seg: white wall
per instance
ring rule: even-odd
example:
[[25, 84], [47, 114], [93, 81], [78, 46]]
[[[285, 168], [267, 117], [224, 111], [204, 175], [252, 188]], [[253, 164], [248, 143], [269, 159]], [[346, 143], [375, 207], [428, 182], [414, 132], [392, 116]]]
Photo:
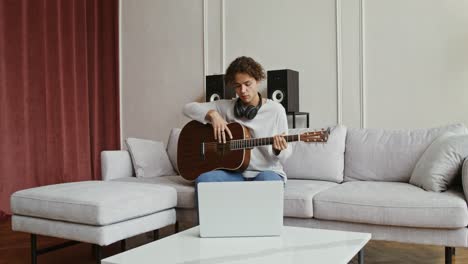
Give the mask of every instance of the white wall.
[[[448, 0], [298, 0], [291, 1], [271, 0], [201, 0], [197, 1], [179, 0], [141, 0], [137, 1], [121, 0], [122, 135], [143, 137], [166, 141], [170, 127], [181, 126], [188, 120], [181, 115], [181, 108], [186, 102], [204, 100], [203, 82], [205, 74], [221, 73], [234, 58], [240, 55], [250, 56], [262, 63], [266, 70], [289, 68], [300, 71], [300, 109], [311, 113], [311, 127], [320, 127], [340, 122], [351, 127], [384, 127], [388, 128], [429, 127], [455, 122], [468, 123], [468, 1]], [[261, 92], [266, 96], [266, 83], [262, 83]], [[298, 126], [304, 126], [305, 120], [298, 117]]]
[[368, 127], [408, 127], [419, 126], [423, 127], [441, 125], [452, 122], [463, 122], [468, 125], [468, 1], [446, 0], [391, 0], [381, 1], [364, 1], [364, 56], [365, 60], [364, 67], [367, 108], [366, 114]]
[[131, 137], [138, 137], [166, 141], [171, 127], [179, 127], [188, 121], [181, 113], [184, 104], [201, 98], [204, 92], [203, 83], [204, 78], [203, 67], [203, 10], [202, 1], [165, 1], [143, 0], [135, 1], [121, 0], [121, 63], [122, 138]]

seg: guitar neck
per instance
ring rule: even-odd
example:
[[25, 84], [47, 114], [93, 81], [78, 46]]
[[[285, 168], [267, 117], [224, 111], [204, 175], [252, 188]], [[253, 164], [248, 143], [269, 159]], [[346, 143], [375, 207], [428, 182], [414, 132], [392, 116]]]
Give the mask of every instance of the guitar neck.
[[[248, 139], [232, 140], [229, 142], [231, 151], [232, 150], [243, 149], [256, 147], [260, 146], [271, 145], [273, 144], [274, 138], [272, 137], [268, 137], [266, 138], [256, 138]], [[300, 140], [300, 135], [298, 134], [296, 135], [285, 135], [284, 137], [287, 142], [295, 142]]]

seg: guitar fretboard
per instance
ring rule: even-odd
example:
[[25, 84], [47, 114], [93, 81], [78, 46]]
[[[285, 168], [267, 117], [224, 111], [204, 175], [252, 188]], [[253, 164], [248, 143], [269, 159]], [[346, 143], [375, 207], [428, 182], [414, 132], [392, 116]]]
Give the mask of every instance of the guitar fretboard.
[[[275, 138], [271, 137], [266, 137], [268, 138], [256, 138], [250, 139], [232, 140], [228, 143], [230, 143], [230, 149], [233, 150], [249, 148], [251, 148], [259, 146], [272, 145]], [[299, 141], [299, 135], [286, 135], [284, 137], [287, 142], [292, 142]]]

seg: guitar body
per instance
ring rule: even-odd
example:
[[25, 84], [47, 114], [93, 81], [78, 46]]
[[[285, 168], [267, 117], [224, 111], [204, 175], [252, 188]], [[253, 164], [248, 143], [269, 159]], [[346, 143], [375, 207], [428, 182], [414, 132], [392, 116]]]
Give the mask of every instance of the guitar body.
[[[250, 149], [243, 149], [229, 150], [229, 135], [226, 133], [227, 144], [218, 144], [214, 138], [213, 127], [209, 124], [205, 125], [196, 121], [191, 121], [185, 125], [180, 134], [178, 142], [177, 157], [177, 162], [179, 171], [182, 177], [191, 181], [195, 180], [200, 174], [217, 169], [237, 171], [243, 171], [248, 167], [250, 159]], [[237, 123], [231, 123], [227, 125], [233, 136], [233, 140], [240, 139], [247, 139], [251, 137], [248, 129]]]

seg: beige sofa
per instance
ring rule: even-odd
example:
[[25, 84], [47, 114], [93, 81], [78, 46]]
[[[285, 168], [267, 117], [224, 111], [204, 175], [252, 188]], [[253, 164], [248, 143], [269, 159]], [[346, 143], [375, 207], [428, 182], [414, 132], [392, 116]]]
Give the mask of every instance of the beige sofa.
[[[446, 192], [430, 192], [409, 183], [412, 172], [419, 159], [433, 141], [443, 133], [450, 131], [460, 133], [467, 133], [466, 126], [459, 124], [444, 127], [425, 129], [401, 130], [369, 129], [347, 129], [342, 126], [335, 127], [327, 144], [314, 144], [298, 143], [289, 145], [293, 151], [291, 157], [283, 161], [288, 178], [285, 189], [284, 214], [284, 225], [365, 232], [372, 233], [372, 239], [391, 241], [446, 246], [446, 261], [451, 263], [452, 247], [468, 247], [468, 211], [466, 199], [468, 195], [468, 161], [464, 161], [462, 173]], [[171, 186], [177, 190], [177, 220], [181, 223], [193, 225], [196, 214], [194, 207], [194, 185], [178, 175], [171, 175], [156, 177], [134, 177], [134, 169], [129, 151], [102, 151], [102, 173], [104, 181], [141, 182]], [[176, 170], [176, 156], [178, 129], [172, 129], [167, 148], [168, 156]], [[301, 133], [301, 128], [288, 131], [292, 134]], [[466, 186], [463, 190], [461, 179]]]

